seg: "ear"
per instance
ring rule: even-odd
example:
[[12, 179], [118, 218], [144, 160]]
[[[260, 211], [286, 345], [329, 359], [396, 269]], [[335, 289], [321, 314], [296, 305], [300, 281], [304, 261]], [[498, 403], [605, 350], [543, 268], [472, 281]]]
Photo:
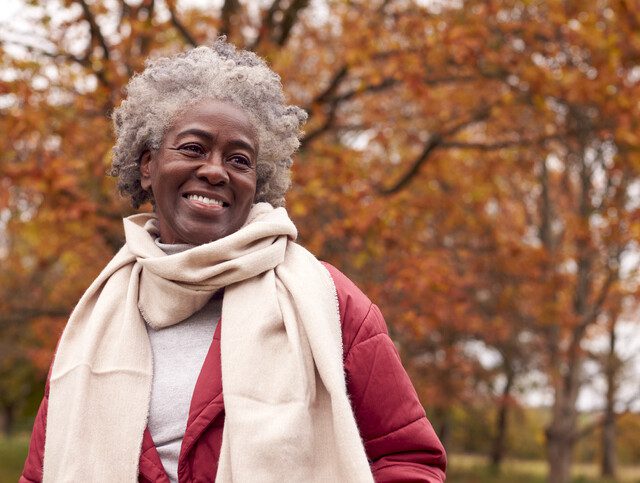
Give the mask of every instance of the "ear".
[[152, 161], [152, 156], [151, 151], [147, 150], [141, 155], [140, 162], [140, 181], [142, 188], [146, 191], [151, 191], [151, 173], [150, 164]]

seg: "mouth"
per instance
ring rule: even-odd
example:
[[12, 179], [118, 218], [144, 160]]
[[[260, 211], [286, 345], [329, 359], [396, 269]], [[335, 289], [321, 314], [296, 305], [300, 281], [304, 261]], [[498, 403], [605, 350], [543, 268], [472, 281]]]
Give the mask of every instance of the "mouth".
[[221, 199], [195, 194], [186, 194], [182, 196], [192, 202], [203, 205], [208, 206], [217, 206], [225, 208], [229, 206], [229, 203]]

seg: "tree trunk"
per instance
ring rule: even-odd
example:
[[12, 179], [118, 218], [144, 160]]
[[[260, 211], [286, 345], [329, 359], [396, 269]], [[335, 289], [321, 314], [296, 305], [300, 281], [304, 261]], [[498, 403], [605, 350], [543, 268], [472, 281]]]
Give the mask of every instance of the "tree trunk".
[[507, 369], [506, 374], [506, 382], [500, 399], [499, 410], [496, 422], [496, 429], [491, 452], [491, 465], [494, 471], [499, 471], [505, 452], [505, 444], [507, 429], [507, 421], [510, 402], [510, 395], [515, 377], [513, 371]]
[[[593, 302], [594, 285], [593, 266], [597, 256], [587, 237], [577, 236], [574, 243], [576, 270], [573, 292], [573, 313], [575, 320], [570, 336], [567, 340], [566, 357], [558, 357], [557, 347], [562, 341], [559, 337], [548, 342], [557, 348], [553, 350], [554, 392], [554, 402], [552, 419], [546, 431], [549, 471], [548, 482], [553, 483], [568, 483], [570, 479], [573, 451], [578, 435], [578, 412], [576, 406], [577, 398], [582, 383], [580, 379], [584, 356], [580, 347], [589, 325], [595, 322], [603, 300], [599, 302], [600, 297], [606, 297], [609, 285], [605, 284], [600, 289], [600, 296]], [[579, 169], [579, 178], [576, 214], [583, 228], [588, 230], [590, 217], [592, 213], [592, 170], [587, 161], [587, 153], [589, 142], [586, 132], [589, 122], [587, 117], [581, 109], [570, 106], [572, 122], [577, 126], [579, 149], [573, 158], [576, 162]]]
[[552, 436], [547, 432], [547, 455], [549, 467], [549, 474], [548, 479], [549, 483], [566, 483], [570, 481], [570, 475], [572, 462], [573, 444], [572, 439], [560, 434]]
[[[565, 483], [569, 482], [572, 461], [573, 439], [575, 432], [575, 398], [571, 397], [573, 387], [571, 373], [576, 369], [569, 364], [563, 372], [558, 342], [560, 332], [559, 325], [550, 327], [547, 340], [554, 391], [554, 398], [552, 419], [546, 430], [546, 447], [549, 472], [548, 479], [549, 483]], [[552, 231], [553, 213], [549, 182], [549, 172], [547, 164], [544, 159], [540, 165], [541, 204], [540, 209], [541, 217], [539, 231], [540, 238], [547, 252], [551, 255], [555, 254], [557, 241], [553, 236]], [[550, 273], [554, 273], [555, 267], [551, 264], [545, 268]], [[554, 293], [554, 304], [558, 301]]]
[[549, 466], [549, 474], [548, 479], [549, 483], [568, 483], [570, 479], [573, 451], [577, 438], [577, 418], [578, 414], [576, 406], [577, 395], [580, 385], [579, 376], [581, 364], [577, 358], [571, 358], [565, 368], [565, 372], [555, 385], [555, 397], [551, 422], [546, 430], [547, 444], [547, 459]]
[[7, 437], [12, 435], [13, 433], [15, 422], [15, 405], [11, 404], [3, 404], [0, 410], [0, 433]]
[[602, 450], [601, 473], [603, 477], [609, 477], [614, 478], [616, 471], [616, 434], [615, 421], [616, 417], [614, 407], [617, 388], [617, 375], [619, 367], [616, 351], [615, 319], [612, 319], [610, 329], [610, 339], [609, 352], [605, 364], [605, 372], [607, 387], [605, 411], [602, 430]]
[[615, 415], [612, 411], [610, 415], [607, 407], [607, 413], [604, 420], [602, 431], [602, 462], [601, 473], [603, 477], [615, 478], [616, 472], [616, 457], [615, 444], [616, 440], [615, 421]]
[[448, 411], [443, 411], [437, 433], [441, 442], [445, 449], [450, 447], [450, 443], [451, 433], [450, 429], [451, 423], [449, 413]]

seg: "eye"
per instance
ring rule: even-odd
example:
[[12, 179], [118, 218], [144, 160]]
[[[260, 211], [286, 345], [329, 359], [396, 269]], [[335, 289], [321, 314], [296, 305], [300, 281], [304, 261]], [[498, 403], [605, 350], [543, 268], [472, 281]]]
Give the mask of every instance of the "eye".
[[179, 146], [178, 150], [190, 156], [200, 156], [205, 154], [206, 152], [204, 147], [197, 143], [186, 143], [186, 144]]
[[238, 154], [236, 154], [229, 157], [228, 160], [231, 164], [239, 166], [244, 168], [248, 168], [252, 166], [252, 161], [246, 156]]

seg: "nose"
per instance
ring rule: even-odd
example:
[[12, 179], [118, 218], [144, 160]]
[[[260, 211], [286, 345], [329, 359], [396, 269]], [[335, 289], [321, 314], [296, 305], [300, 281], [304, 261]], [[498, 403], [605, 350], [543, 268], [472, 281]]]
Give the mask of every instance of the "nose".
[[229, 178], [222, 155], [221, 154], [213, 152], [197, 170], [196, 175], [199, 178], [204, 179], [213, 185], [226, 184], [229, 182]]

